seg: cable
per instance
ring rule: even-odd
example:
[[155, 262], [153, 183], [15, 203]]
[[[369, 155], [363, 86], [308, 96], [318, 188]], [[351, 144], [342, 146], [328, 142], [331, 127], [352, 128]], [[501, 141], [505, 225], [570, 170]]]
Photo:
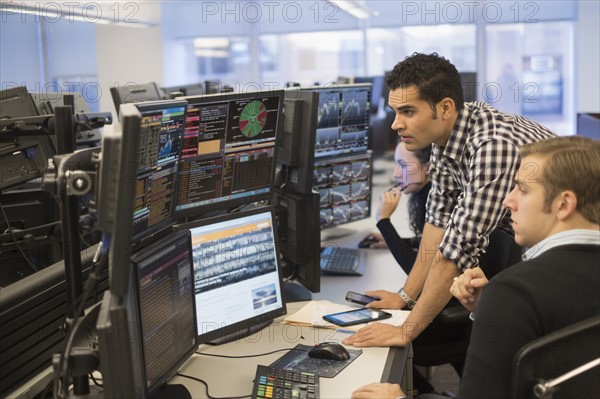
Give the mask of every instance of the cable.
[[203, 353], [196, 351], [195, 353], [199, 355], [214, 357], [227, 358], [235, 359], [246, 358], [259, 357], [264, 356], [283, 351], [295, 351], [308, 352], [307, 350], [294, 348], [283, 348], [285, 349], [281, 349], [265, 353], [249, 355], [237, 356], [222, 355], [214, 354]]
[[247, 395], [234, 397], [230, 396], [226, 397], [214, 397], [210, 395], [209, 391], [209, 387], [207, 382], [199, 378], [179, 373], [176, 373], [176, 375], [196, 381], [201, 383], [205, 386], [206, 390], [206, 394], [209, 399], [239, 399], [250, 398], [253, 396], [251, 395]]
[[0, 203], [0, 210], [1, 210], [7, 226], [7, 230], [8, 230], [17, 248], [29, 266], [36, 272], [38, 271], [37, 267], [34, 265], [24, 252], [15, 236], [11, 226], [10, 227], [10, 222], [3, 206], [1, 202]]
[[68, 395], [68, 389], [70, 378], [71, 370], [68, 359], [70, 356], [75, 336], [75, 327], [80, 316], [84, 311], [86, 302], [92, 294], [99, 279], [98, 273], [103, 265], [110, 246], [110, 236], [105, 233], [94, 257], [92, 267], [78, 306], [77, 310], [74, 314], [70, 333], [66, 340], [65, 349], [60, 355], [57, 368], [55, 372], [54, 389], [54, 397], [66, 398]]
[[96, 386], [101, 387], [103, 387], [103, 384], [99, 382], [103, 381], [103, 379], [98, 379], [92, 374], [94, 373], [89, 373], [89, 377], [93, 382]]

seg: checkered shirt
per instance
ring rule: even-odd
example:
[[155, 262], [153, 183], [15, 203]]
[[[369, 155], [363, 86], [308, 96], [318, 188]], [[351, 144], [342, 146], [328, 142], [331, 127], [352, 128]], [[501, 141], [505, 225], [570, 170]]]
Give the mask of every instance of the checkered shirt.
[[444, 257], [457, 265], [462, 270], [477, 266], [479, 254], [486, 249], [489, 243], [489, 237], [496, 227], [511, 232], [510, 218], [502, 203], [514, 185], [514, 177], [519, 166], [518, 146], [556, 136], [550, 130], [524, 117], [505, 114], [482, 102], [466, 103], [459, 112], [454, 128], [445, 147], [433, 145], [430, 170], [432, 182], [432, 187], [428, 197], [426, 221], [446, 230], [439, 248]]

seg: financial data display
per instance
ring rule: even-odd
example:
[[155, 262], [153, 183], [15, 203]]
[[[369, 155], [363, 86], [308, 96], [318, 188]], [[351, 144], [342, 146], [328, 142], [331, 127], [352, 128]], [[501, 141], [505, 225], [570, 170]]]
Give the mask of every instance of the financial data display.
[[320, 219], [321, 229], [349, 222], [366, 218], [370, 216], [371, 193], [371, 153], [343, 156], [320, 160], [315, 163], [313, 183], [315, 189], [320, 195]]
[[261, 92], [254, 95], [243, 95], [237, 94], [196, 97], [189, 97], [181, 151], [181, 162], [179, 166], [179, 183], [175, 211], [182, 213], [192, 213], [196, 210], [217, 205], [225, 201], [238, 200], [263, 195], [268, 195], [273, 178], [276, 134], [281, 122], [280, 117], [283, 98], [283, 92]]
[[274, 311], [279, 311], [283, 306], [279, 268], [279, 256], [277, 251], [272, 212], [263, 210], [250, 213], [238, 213], [219, 218], [214, 222], [202, 222], [198, 227], [190, 226], [194, 270], [193, 278], [196, 302], [197, 327], [199, 336], [243, 322]]
[[139, 307], [140, 327], [143, 349], [143, 359], [146, 391], [151, 392], [165, 382], [172, 374], [191, 354], [196, 348], [196, 328], [194, 316], [194, 297], [192, 275], [192, 262], [189, 232], [178, 232], [166, 237], [151, 247], [147, 247], [133, 255], [132, 260], [137, 277], [137, 302]]
[[172, 216], [173, 204], [182, 138], [185, 120], [186, 102], [168, 102], [159, 104], [155, 103], [138, 104], [138, 108], [142, 116], [140, 130], [137, 163], [132, 168], [135, 173], [136, 189], [133, 220], [133, 234], [135, 238], [148, 233], [165, 222], [170, 220]]
[[356, 152], [365, 152], [368, 148], [368, 138], [370, 115], [370, 108], [371, 84], [361, 84], [359, 85], [342, 85], [312, 89], [318, 91], [319, 95], [317, 129], [316, 133], [315, 154], [317, 158]]

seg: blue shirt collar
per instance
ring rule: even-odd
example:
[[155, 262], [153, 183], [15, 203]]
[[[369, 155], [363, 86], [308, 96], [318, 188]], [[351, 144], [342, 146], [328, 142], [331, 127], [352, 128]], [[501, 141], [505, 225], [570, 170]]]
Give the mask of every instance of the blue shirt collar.
[[600, 231], [587, 229], [573, 229], [554, 234], [550, 236], [529, 248], [527, 250], [523, 256], [523, 260], [530, 260], [555, 247], [564, 245], [575, 244], [600, 245]]

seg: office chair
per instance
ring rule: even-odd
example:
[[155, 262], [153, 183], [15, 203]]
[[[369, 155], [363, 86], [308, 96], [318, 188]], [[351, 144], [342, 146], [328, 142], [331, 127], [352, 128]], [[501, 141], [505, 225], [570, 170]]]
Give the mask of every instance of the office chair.
[[[600, 339], [600, 314], [593, 317], [548, 334], [523, 346], [516, 356], [514, 362], [511, 389], [511, 398], [552, 398], [556, 399], [567, 398], [594, 398], [600, 396]], [[563, 381], [559, 378], [583, 365], [587, 365], [591, 368]]]
[[[460, 304], [456, 299], [452, 298], [451, 302], [444, 308], [429, 327], [435, 329], [427, 335], [432, 335], [433, 339], [419, 341], [419, 337], [413, 344], [415, 356], [414, 361], [418, 366], [427, 367], [439, 366], [450, 363], [460, 377], [462, 374], [467, 350], [470, 340], [472, 322], [469, 318], [469, 311]], [[481, 256], [480, 263], [481, 268], [489, 279], [509, 267], [521, 261], [522, 248], [514, 242], [514, 236], [497, 228], [491, 235], [487, 251]], [[444, 336], [443, 340], [437, 341], [436, 337]]]

